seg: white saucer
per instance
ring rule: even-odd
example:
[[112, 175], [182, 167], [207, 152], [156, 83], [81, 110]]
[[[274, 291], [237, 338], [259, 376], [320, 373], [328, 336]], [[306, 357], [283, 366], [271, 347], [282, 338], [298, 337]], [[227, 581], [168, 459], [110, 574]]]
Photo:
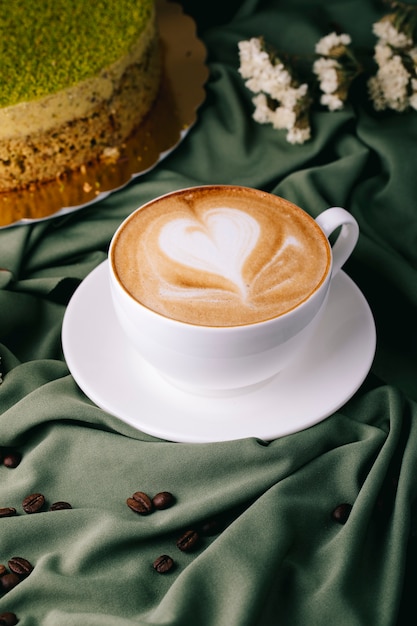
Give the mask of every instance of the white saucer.
[[67, 308], [63, 322], [62, 339], [64, 354], [69, 368], [75, 380], [84, 393], [101, 408], [125, 422], [148, 434], [171, 441], [201, 443], [253, 437], [268, 441], [309, 427], [323, 420], [339, 409], [359, 388], [369, 371], [375, 354], [376, 342], [375, 324], [369, 306], [355, 283], [342, 270], [333, 281], [327, 307], [314, 339], [300, 361], [257, 389], [232, 397], [205, 397], [188, 394], [170, 385], [155, 370], [138, 358], [138, 370], [129, 369], [129, 347], [115, 317], [108, 284], [108, 261], [105, 261], [88, 275], [74, 294]]

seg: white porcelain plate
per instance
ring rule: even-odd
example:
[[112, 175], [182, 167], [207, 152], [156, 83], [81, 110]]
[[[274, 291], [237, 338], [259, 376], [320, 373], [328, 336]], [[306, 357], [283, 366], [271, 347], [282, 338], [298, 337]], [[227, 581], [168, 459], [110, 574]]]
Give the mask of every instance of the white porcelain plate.
[[108, 284], [108, 260], [89, 274], [75, 292], [67, 308], [63, 322], [62, 339], [64, 354], [69, 368], [75, 380], [83, 392], [102, 409], [145, 433], [170, 441], [199, 443], [230, 440], [251, 437], [270, 440], [305, 429], [332, 415], [356, 392], [369, 372], [375, 354], [376, 336], [374, 320], [366, 300], [354, 282], [341, 270], [333, 281], [326, 310], [314, 338], [298, 362], [259, 388], [233, 397], [206, 397], [188, 394], [170, 385], [150, 366], [139, 357], [132, 368], [131, 351], [115, 317]]

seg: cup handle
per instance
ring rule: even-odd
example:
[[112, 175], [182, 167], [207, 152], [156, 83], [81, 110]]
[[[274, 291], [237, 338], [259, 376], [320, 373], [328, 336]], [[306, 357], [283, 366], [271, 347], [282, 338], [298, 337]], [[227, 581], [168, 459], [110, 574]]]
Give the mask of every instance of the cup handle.
[[347, 260], [355, 248], [359, 235], [359, 227], [355, 218], [347, 211], [340, 207], [332, 207], [319, 214], [316, 221], [328, 238], [334, 230], [341, 227], [340, 233], [332, 246], [332, 254], [333, 258], [332, 275], [336, 274]]

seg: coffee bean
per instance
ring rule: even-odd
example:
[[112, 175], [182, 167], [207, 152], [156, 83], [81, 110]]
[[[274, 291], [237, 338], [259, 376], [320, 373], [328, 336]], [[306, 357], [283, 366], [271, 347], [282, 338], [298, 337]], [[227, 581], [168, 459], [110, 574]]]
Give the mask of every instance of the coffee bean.
[[145, 493], [140, 491], [136, 491], [132, 496], [138, 503], [142, 505], [142, 506], [146, 512], [151, 512], [153, 508], [152, 502], [149, 496]]
[[6, 593], [7, 592], [14, 588], [19, 583], [21, 579], [20, 578], [17, 574], [10, 572], [12, 573], [7, 573], [0, 577], [0, 585], [3, 589]]
[[141, 502], [132, 497], [126, 500], [126, 502], [129, 508], [133, 511], [141, 515], [146, 515], [150, 513], [152, 511], [148, 507]]
[[165, 491], [157, 494], [153, 497], [152, 502], [155, 508], [161, 510], [168, 508], [174, 504], [175, 500], [174, 496], [169, 492]]
[[55, 511], [68, 509], [72, 509], [72, 507], [70, 503], [63, 501], [59, 501], [57, 502], [56, 502], [51, 505], [49, 510], [51, 511]]
[[0, 626], [14, 626], [19, 623], [17, 622], [19, 621], [17, 617], [14, 613], [10, 612], [5, 612], [0, 614]]
[[153, 508], [152, 502], [148, 495], [142, 492], [138, 491], [133, 494], [132, 498], [128, 498], [126, 502], [130, 509], [142, 515], [146, 515], [152, 512]]
[[43, 507], [45, 503], [45, 497], [39, 493], [35, 493], [28, 496], [23, 500], [22, 505], [25, 512], [29, 514], [35, 513], [40, 511]]
[[28, 576], [33, 570], [33, 566], [27, 559], [17, 556], [13, 556], [8, 562], [8, 566], [11, 572], [18, 575], [20, 578], [24, 578]]
[[182, 551], [187, 552], [191, 551], [195, 548], [199, 541], [199, 537], [198, 533], [194, 530], [187, 530], [176, 542], [177, 547]]
[[173, 560], [170, 556], [166, 555], [162, 555], [156, 559], [153, 564], [153, 568], [159, 573], [164, 574], [170, 571], [174, 565], [174, 561]]
[[0, 564], [0, 577], [7, 573], [8, 571], [5, 565], [4, 564]]
[[141, 513], [141, 506], [140, 508], [138, 504], [133, 498], [129, 497], [131, 498], [127, 498], [126, 503], [129, 508], [133, 511], [137, 513]]
[[332, 516], [333, 520], [341, 524], [345, 524], [349, 517], [350, 513], [353, 508], [351, 504], [347, 503], [342, 503], [335, 508], [332, 512]]
[[22, 457], [20, 453], [16, 451], [9, 451], [4, 454], [3, 459], [3, 465], [8, 468], [15, 468], [20, 464]]
[[4, 508], [0, 508], [0, 518], [3, 517], [8, 517], [16, 515], [17, 512], [15, 508], [13, 507], [2, 507]]

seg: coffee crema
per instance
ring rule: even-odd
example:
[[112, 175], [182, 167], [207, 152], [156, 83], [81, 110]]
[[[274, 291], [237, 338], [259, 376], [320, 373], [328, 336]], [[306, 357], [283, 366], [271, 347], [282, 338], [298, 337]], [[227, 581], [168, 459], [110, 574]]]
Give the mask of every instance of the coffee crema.
[[287, 313], [312, 295], [326, 277], [330, 266], [330, 248], [327, 238], [313, 219], [303, 210], [280, 197], [254, 189], [218, 185], [181, 190], [156, 199], [132, 214], [117, 233], [113, 246], [113, 266], [119, 281], [131, 296], [145, 306], [167, 317], [187, 323], [209, 326], [236, 326], [260, 322]]

